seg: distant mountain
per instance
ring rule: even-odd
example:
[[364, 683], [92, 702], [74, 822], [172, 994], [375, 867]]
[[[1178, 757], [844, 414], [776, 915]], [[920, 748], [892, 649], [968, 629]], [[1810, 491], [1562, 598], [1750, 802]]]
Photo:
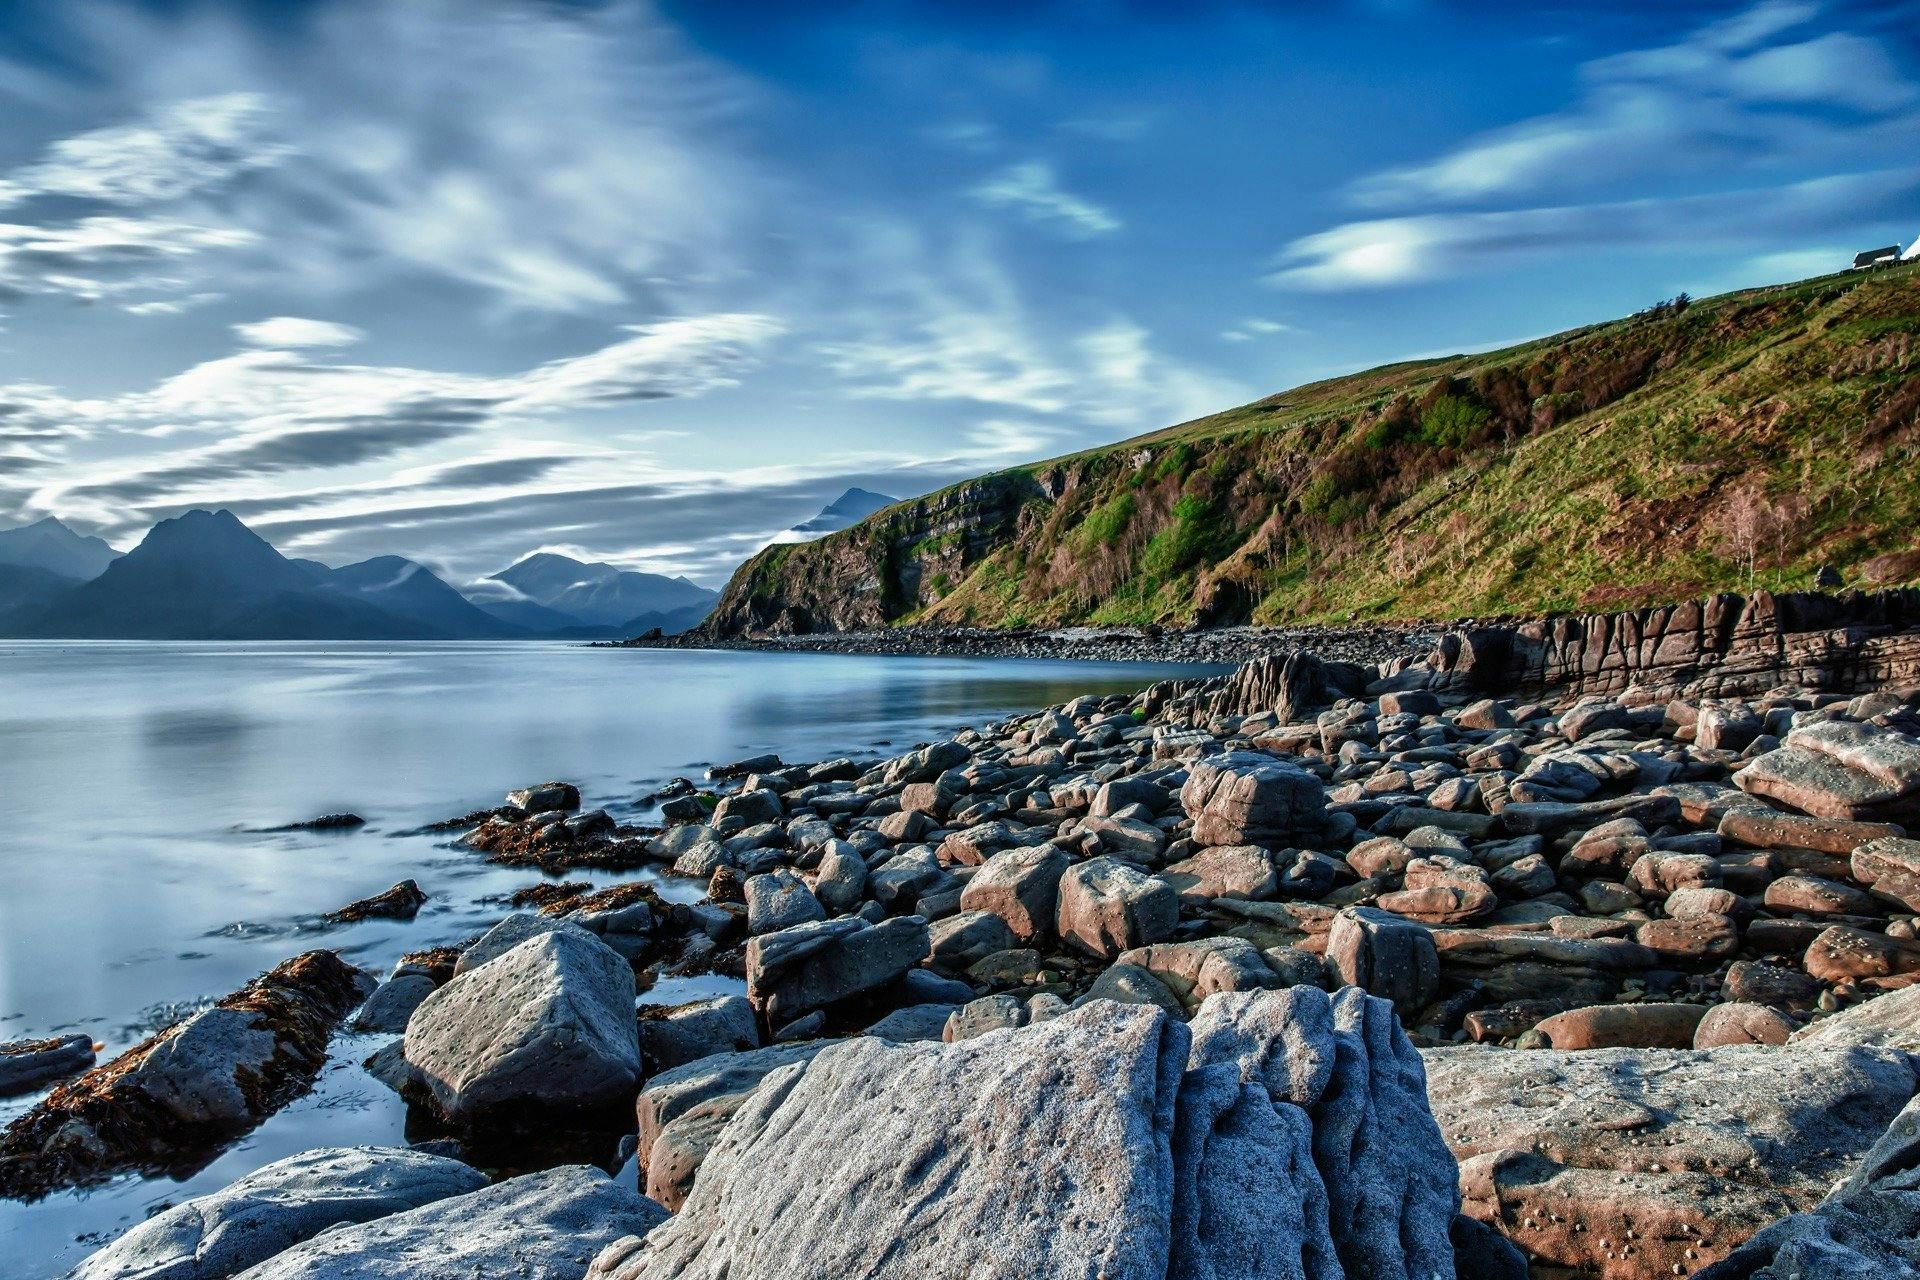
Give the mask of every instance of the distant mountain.
[[193, 511], [156, 525], [136, 549], [112, 561], [98, 577], [0, 614], [0, 627], [12, 634], [56, 638], [207, 639], [439, 639], [503, 635], [503, 629], [423, 568], [393, 556], [335, 571], [311, 561], [289, 561], [228, 511]]
[[844, 529], [899, 501], [895, 498], [854, 487], [847, 490], [812, 518], [785, 531], [776, 541], [783, 542], [801, 542]]
[[77, 534], [57, 518], [48, 517], [30, 525], [0, 531], [0, 564], [40, 570], [66, 580], [80, 582], [96, 577], [121, 554], [100, 538]]
[[[515, 593], [510, 600], [529, 603], [572, 619], [579, 626], [620, 629], [637, 616], [697, 608], [704, 614], [719, 594], [686, 579], [623, 569], [604, 563], [584, 563], [556, 553], [537, 553], [490, 577], [489, 581], [503, 584]], [[507, 616], [492, 610], [496, 599], [489, 597], [478, 602], [497, 618]]]
[[319, 566], [325, 573], [322, 586], [330, 593], [345, 595], [454, 638], [512, 638], [525, 636], [531, 628], [518, 626], [485, 612], [423, 566], [398, 556], [381, 556], [331, 571]]

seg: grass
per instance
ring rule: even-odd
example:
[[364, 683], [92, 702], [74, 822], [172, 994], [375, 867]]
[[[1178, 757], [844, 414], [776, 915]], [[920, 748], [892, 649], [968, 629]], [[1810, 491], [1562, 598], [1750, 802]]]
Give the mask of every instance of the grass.
[[[844, 560], [859, 555], [884, 579], [918, 563], [926, 586], [883, 618], [997, 625], [1218, 621], [1313, 622], [1616, 608], [1726, 589], [1757, 585], [1800, 588], [1825, 564], [1854, 579], [1871, 558], [1920, 546], [1920, 377], [1920, 266], [1848, 273], [1664, 308], [1487, 353], [1407, 362], [1316, 383], [1125, 442], [1003, 471], [906, 504], [810, 545], [774, 548], [740, 570], [728, 598], [827, 597], [845, 590]], [[1760, 531], [1742, 543], [1742, 518]]]

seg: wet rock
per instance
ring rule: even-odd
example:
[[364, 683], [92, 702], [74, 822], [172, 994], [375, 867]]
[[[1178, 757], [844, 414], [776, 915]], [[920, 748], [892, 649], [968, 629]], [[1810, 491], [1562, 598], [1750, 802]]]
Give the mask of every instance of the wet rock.
[[0, 1043], [0, 1097], [29, 1092], [49, 1082], [71, 1076], [92, 1066], [95, 1061], [95, 1050], [91, 1037], [82, 1033], [56, 1037]]
[[198, 1162], [305, 1090], [324, 1061], [331, 1032], [372, 990], [374, 981], [327, 950], [296, 956], [210, 1008], [164, 1030], [113, 1060], [55, 1088], [42, 1102], [10, 1123], [0, 1138], [0, 1195], [28, 1199], [59, 1187], [89, 1184], [125, 1170], [161, 1171]]
[[250, 1280], [573, 1280], [585, 1275], [594, 1255], [610, 1241], [651, 1231], [667, 1216], [662, 1207], [588, 1167], [568, 1166], [522, 1176], [401, 1213], [328, 1231], [262, 1262], [246, 1274]]
[[591, 1111], [627, 1101], [639, 1078], [641, 1064], [634, 1010], [635, 986], [629, 962], [595, 938], [558, 930], [527, 939], [493, 960], [465, 972], [424, 1001], [407, 1024], [404, 1055], [416, 1082], [444, 1118], [463, 1126], [494, 1118]]
[[324, 916], [331, 923], [352, 923], [375, 918], [402, 920], [412, 920], [429, 898], [414, 880], [408, 879], [398, 883], [381, 893], [357, 900]]
[[577, 810], [582, 802], [578, 787], [566, 782], [547, 782], [508, 792], [504, 800], [507, 805], [528, 814]]
[[1059, 879], [1057, 933], [1069, 945], [1098, 957], [1113, 957], [1124, 951], [1170, 937], [1179, 920], [1179, 897], [1171, 885], [1113, 858], [1098, 858], [1070, 867]]
[[402, 1033], [415, 1010], [436, 988], [435, 982], [424, 973], [398, 973], [379, 986], [356, 1013], [352, 1025], [354, 1031], [364, 1033]]
[[851, 916], [808, 924], [752, 938], [748, 946], [745, 964], [749, 998], [771, 1026], [780, 1026], [812, 1012], [882, 986], [917, 966], [930, 950], [928, 922], [919, 917], [899, 917], [875, 925]]
[[366, 1222], [481, 1189], [488, 1183], [484, 1175], [461, 1162], [404, 1148], [316, 1148], [266, 1165], [222, 1189], [168, 1208], [129, 1230], [115, 1242], [87, 1258], [72, 1272], [72, 1280], [224, 1280], [338, 1225]]
[[265, 829], [270, 832], [316, 831], [339, 831], [356, 829], [365, 825], [367, 820], [360, 815], [349, 812], [337, 812], [321, 815], [314, 818]]

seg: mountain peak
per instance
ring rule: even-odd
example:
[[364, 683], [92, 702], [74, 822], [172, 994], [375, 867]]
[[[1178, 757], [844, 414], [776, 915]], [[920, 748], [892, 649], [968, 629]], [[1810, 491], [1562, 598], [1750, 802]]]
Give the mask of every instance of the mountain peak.
[[851, 486], [812, 518], [787, 530], [777, 538], [777, 542], [801, 542], [848, 527], [884, 508], [895, 504], [899, 499]]
[[0, 563], [44, 570], [61, 578], [83, 581], [96, 577], [121, 554], [100, 538], [79, 534], [55, 516], [50, 515], [27, 525], [0, 532]]

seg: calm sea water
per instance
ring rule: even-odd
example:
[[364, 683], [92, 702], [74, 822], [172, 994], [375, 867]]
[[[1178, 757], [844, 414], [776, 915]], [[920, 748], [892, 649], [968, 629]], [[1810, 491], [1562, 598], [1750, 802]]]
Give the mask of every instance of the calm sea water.
[[[670, 777], [770, 749], [791, 761], [900, 752], [964, 726], [1091, 692], [1125, 690], [1204, 668], [1121, 664], [593, 649], [561, 644], [496, 644], [0, 642], [0, 1040], [82, 1030], [106, 1045], [103, 1061], [188, 1010], [232, 990], [292, 954], [321, 945], [381, 973], [404, 951], [468, 938], [508, 910], [498, 899], [541, 878], [536, 871], [495, 868], [438, 837], [405, 834], [423, 824], [493, 804], [511, 787], [555, 777], [579, 783], [588, 805], [639, 818], [639, 800]], [[58, 1275], [98, 1244], [159, 1208], [221, 1185], [262, 1164], [310, 1146], [402, 1141], [405, 1109], [356, 1065], [379, 1041], [344, 1036], [317, 1089], [186, 1182], [128, 1179], [28, 1206], [0, 1200], [0, 1275], [19, 1280]], [[411, 876], [432, 898], [416, 921], [323, 927], [321, 914]], [[269, 832], [264, 829], [344, 809], [370, 820], [352, 833]], [[693, 980], [647, 997], [665, 1002], [708, 993]], [[0, 1100], [0, 1124], [31, 1105], [29, 1099]], [[698, 898], [701, 886], [668, 881], [670, 896]]]

